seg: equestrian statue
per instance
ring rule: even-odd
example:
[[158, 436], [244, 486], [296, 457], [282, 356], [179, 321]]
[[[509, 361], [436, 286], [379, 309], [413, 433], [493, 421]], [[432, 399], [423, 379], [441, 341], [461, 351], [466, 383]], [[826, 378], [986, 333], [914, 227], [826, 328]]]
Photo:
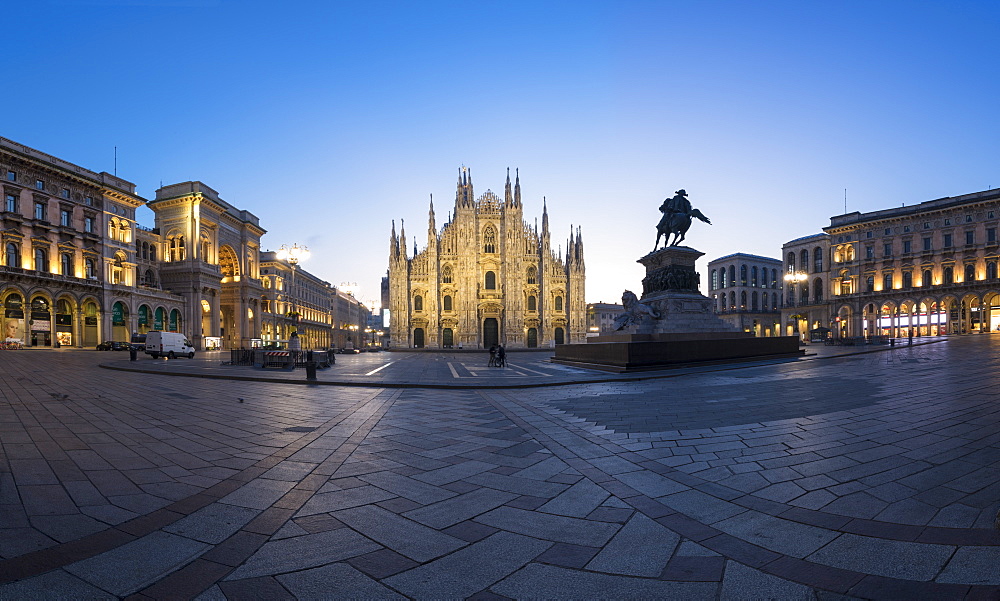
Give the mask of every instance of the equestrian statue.
[[681, 189], [676, 192], [674, 197], [666, 199], [659, 208], [663, 215], [657, 226], [657, 238], [654, 247], [654, 252], [657, 248], [661, 237], [664, 237], [665, 243], [670, 241], [672, 233], [674, 240], [665, 246], [676, 246], [685, 239], [685, 235], [692, 223], [693, 217], [711, 225], [711, 221], [698, 210], [692, 207], [685, 190]]

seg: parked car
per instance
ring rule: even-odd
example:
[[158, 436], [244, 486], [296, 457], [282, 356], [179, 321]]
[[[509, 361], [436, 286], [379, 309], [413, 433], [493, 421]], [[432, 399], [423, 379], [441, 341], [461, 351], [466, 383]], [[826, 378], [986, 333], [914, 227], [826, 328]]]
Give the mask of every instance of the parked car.
[[96, 346], [96, 350], [101, 351], [128, 351], [131, 347], [130, 343], [117, 341], [106, 341]]

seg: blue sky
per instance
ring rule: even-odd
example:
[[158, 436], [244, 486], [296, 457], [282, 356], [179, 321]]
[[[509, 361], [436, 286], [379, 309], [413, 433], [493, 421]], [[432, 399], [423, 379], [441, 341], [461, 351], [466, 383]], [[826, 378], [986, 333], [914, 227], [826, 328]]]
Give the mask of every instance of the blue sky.
[[232, 0], [38, 0], [5, 7], [3, 124], [0, 135], [96, 171], [114, 171], [114, 146], [118, 148], [117, 174], [137, 184], [140, 195], [151, 199], [160, 183], [202, 180], [232, 204], [257, 214], [266, 230], [265, 249], [295, 242], [310, 246], [314, 256], [302, 267], [333, 283], [358, 282], [362, 299], [378, 299], [378, 282], [386, 270], [390, 220], [406, 219], [408, 237], [425, 246], [428, 197], [434, 195], [439, 227], [453, 204], [457, 169], [471, 167], [477, 194], [502, 191], [506, 167], [520, 169], [526, 217], [533, 222], [547, 196], [554, 241], [564, 241], [572, 225], [582, 225], [587, 263], [587, 301], [618, 301], [624, 288], [641, 289], [642, 268], [634, 262], [652, 249], [660, 201], [682, 187], [714, 225], [695, 224], [686, 242], [710, 259], [738, 251], [778, 257], [782, 242], [819, 231], [834, 216], [848, 210], [870, 211], [1000, 186], [997, 105], [1000, 71], [995, 33], [1000, 22], [997, 2], [331, 2]]

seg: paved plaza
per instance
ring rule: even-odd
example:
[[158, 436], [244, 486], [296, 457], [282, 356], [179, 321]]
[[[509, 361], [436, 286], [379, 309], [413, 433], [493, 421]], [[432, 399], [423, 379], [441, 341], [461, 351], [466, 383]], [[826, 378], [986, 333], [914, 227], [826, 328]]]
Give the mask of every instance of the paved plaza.
[[203, 352], [195, 359], [127, 361], [127, 354], [79, 350], [4, 351], [0, 390], [0, 599], [504, 599], [1000, 599], [1000, 532], [995, 526], [1000, 500], [1000, 343], [1000, 334], [934, 340], [931, 344], [873, 349], [813, 348], [801, 359], [696, 367], [621, 376], [550, 364], [545, 353], [512, 353], [506, 370], [486, 369], [484, 353], [378, 353], [343, 356], [311, 384], [303, 373], [220, 365], [228, 356]]

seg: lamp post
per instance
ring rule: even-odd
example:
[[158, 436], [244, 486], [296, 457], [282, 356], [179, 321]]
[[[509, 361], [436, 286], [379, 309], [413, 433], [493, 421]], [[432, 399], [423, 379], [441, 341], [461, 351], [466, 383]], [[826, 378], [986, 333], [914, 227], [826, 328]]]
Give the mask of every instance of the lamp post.
[[298, 329], [299, 315], [297, 308], [296, 296], [294, 291], [295, 283], [295, 276], [298, 263], [309, 258], [310, 252], [306, 246], [298, 246], [296, 242], [290, 247], [284, 244], [279, 249], [276, 254], [277, 258], [290, 264], [292, 268], [292, 273], [290, 285], [291, 290], [286, 296], [290, 297], [292, 302], [293, 324], [296, 330]]
[[[808, 274], [803, 271], [796, 272], [790, 271], [783, 276], [784, 281], [793, 287], [797, 284], [806, 281], [808, 278]], [[799, 330], [799, 320], [796, 320], [796, 330]], [[805, 317], [799, 313], [799, 318]], [[799, 331], [800, 339], [802, 333]], [[796, 305], [803, 303], [796, 302]]]

